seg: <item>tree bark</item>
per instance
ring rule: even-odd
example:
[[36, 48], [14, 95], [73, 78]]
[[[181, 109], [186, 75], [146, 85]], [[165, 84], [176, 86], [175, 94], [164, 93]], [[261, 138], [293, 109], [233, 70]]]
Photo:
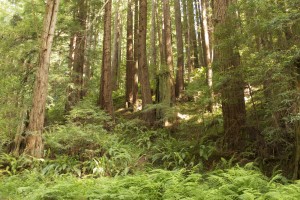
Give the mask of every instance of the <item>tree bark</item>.
[[202, 21], [202, 15], [200, 13], [200, 4], [198, 0], [194, 0], [194, 8], [196, 16], [196, 23], [195, 21], [196, 29], [196, 34], [197, 40], [198, 42], [197, 47], [199, 62], [200, 67], [203, 67], [204, 65], [204, 58], [202, 46], [202, 37], [203, 37], [201, 33], [203, 27], [201, 27]]
[[240, 65], [240, 57], [236, 43], [236, 41], [232, 41], [234, 37], [235, 31], [239, 28], [236, 22], [235, 14], [229, 13], [228, 8], [234, 4], [234, 0], [225, 1], [221, 0], [216, 0], [214, 3], [215, 35], [215, 57], [214, 64], [226, 78], [226, 82], [224, 81], [221, 86], [222, 106], [224, 133], [224, 148], [228, 150], [240, 152], [244, 148], [243, 131], [246, 120], [246, 113], [244, 97], [244, 83], [242, 75], [239, 71]]
[[84, 96], [84, 73], [86, 65], [86, 56], [85, 58], [86, 50], [86, 41], [87, 43], [86, 31], [87, 9], [85, 0], [81, 0], [76, 2], [77, 3], [76, 8], [78, 8], [74, 11], [75, 21], [79, 26], [78, 26], [80, 30], [76, 30], [75, 34], [71, 36], [70, 47], [70, 59], [72, 59], [70, 66], [71, 68], [72, 86], [68, 88], [68, 94], [66, 106], [66, 112], [70, 111], [72, 107], [78, 103]]
[[138, 76], [139, 70], [139, 57], [138, 59], [139, 53], [139, 43], [138, 45], [139, 39], [139, 0], [135, 0], [134, 17], [134, 64], [133, 75], [134, 79], [133, 84], [133, 110], [136, 111], [138, 107], [138, 88], [139, 74]]
[[189, 0], [188, 2], [187, 0], [188, 17], [188, 21], [190, 36], [190, 42], [191, 46], [190, 50], [191, 60], [191, 65], [192, 69], [201, 67], [200, 66], [199, 63], [198, 55], [197, 40], [196, 36], [195, 27], [194, 13], [193, 0]]
[[46, 11], [43, 24], [43, 28], [42, 41], [39, 60], [39, 66], [37, 70], [35, 84], [34, 88], [33, 101], [31, 110], [29, 120], [28, 132], [26, 136], [26, 141], [25, 154], [38, 158], [43, 157], [43, 148], [42, 133], [44, 125], [45, 112], [47, 96], [48, 86], [48, 75], [52, 45], [57, 17], [59, 4], [59, 0], [47, 0]]
[[167, 73], [166, 74], [168, 78], [166, 83], [165, 83], [163, 81], [159, 82], [162, 84], [166, 84], [168, 85], [168, 91], [161, 91], [165, 93], [166, 94], [161, 94], [161, 96], [163, 95], [167, 96], [161, 101], [170, 105], [175, 102], [174, 72], [173, 58], [172, 45], [171, 24], [170, 7], [169, 0], [164, 0], [163, 3], [164, 26], [165, 44], [166, 55], [165, 59], [166, 67], [162, 66], [163, 73]]
[[120, 64], [120, 54], [119, 56], [120, 51], [119, 51], [121, 44], [121, 28], [119, 7], [120, 5], [120, 0], [118, 0], [116, 3], [115, 8], [116, 8], [115, 12], [114, 25], [114, 40], [112, 54], [112, 86], [113, 90], [117, 90], [118, 88], [118, 75]]
[[160, 60], [155, 79], [156, 80], [155, 97], [155, 102], [158, 103], [159, 103], [160, 99], [159, 78], [159, 72], [161, 69], [162, 65], [164, 65], [164, 58], [165, 53], [163, 44], [162, 25], [162, 21], [160, 13], [160, 7], [161, 7], [159, 3], [157, 3], [156, 14], [156, 26], [158, 39], [159, 53], [160, 54], [159, 57]]
[[180, 0], [174, 0], [175, 18], [176, 31], [177, 49], [177, 69], [176, 78], [175, 95], [177, 98], [181, 95], [184, 88], [184, 60], [183, 41], [182, 27], [181, 16], [181, 11]]
[[161, 12], [162, 13], [160, 4], [157, 4], [156, 16], [157, 22], [157, 31], [158, 35], [159, 49], [160, 57], [159, 55], [160, 61], [160, 63], [158, 71], [162, 68], [160, 67], [165, 64], [165, 47], [164, 42], [165, 44], [163, 37], [164, 39], [163, 28], [163, 20], [161, 16]]
[[190, 82], [191, 77], [191, 55], [190, 46], [191, 48], [190, 41], [190, 33], [188, 24], [187, 9], [187, 5], [185, 0], [182, 1], [183, 13], [183, 23], [184, 35], [185, 43], [186, 59], [186, 65], [188, 69], [188, 82]]
[[[139, 3], [140, 3], [139, 8], [139, 28], [138, 51], [138, 62], [140, 70], [140, 76], [141, 80], [140, 81], [141, 85], [142, 103], [143, 109], [145, 109], [147, 105], [151, 105], [152, 104], [152, 100], [150, 84], [148, 70], [147, 61], [146, 44], [147, 22], [147, 0], [140, 0]], [[155, 119], [154, 113], [153, 111], [149, 111], [144, 113], [144, 118], [146, 122], [152, 123]]]
[[157, 73], [157, 58], [156, 43], [157, 39], [156, 34], [157, 30], [156, 32], [156, 2], [157, 4], [156, 0], [152, 0], [151, 17], [151, 37], [150, 35], [151, 41], [150, 39], [151, 47], [151, 55], [150, 66], [151, 68], [150, 79], [156, 77]]
[[96, 37], [97, 33], [97, 31], [95, 31], [97, 25], [99, 25], [95, 22], [96, 20], [95, 11], [92, 6], [92, 2], [85, 0], [86, 12], [86, 28], [85, 35], [86, 39], [85, 46], [85, 52], [84, 57], [85, 62], [83, 70], [83, 74], [82, 95], [84, 97], [87, 95], [88, 91], [89, 82], [91, 78], [92, 74], [92, 67], [91, 63], [92, 59], [91, 52], [93, 51], [93, 47], [94, 41], [93, 37]]
[[111, 15], [112, 1], [108, 0], [105, 6], [104, 21], [104, 27], [103, 48], [103, 53], [101, 77], [100, 90], [99, 101], [98, 103], [101, 109], [103, 109], [110, 114], [113, 115], [113, 109], [112, 92], [111, 71]]
[[133, 96], [134, 76], [135, 64], [134, 60], [133, 41], [133, 19], [132, 4], [132, 0], [128, 0], [127, 19], [127, 39], [126, 58], [126, 107], [129, 108], [133, 108]]
[[204, 66], [206, 69], [206, 74], [207, 84], [209, 88], [210, 96], [210, 101], [208, 107], [208, 111], [212, 112], [213, 108], [213, 90], [212, 88], [213, 84], [212, 80], [213, 76], [213, 72], [211, 62], [212, 64], [211, 56], [210, 37], [208, 27], [208, 17], [207, 10], [208, 4], [207, 0], [198, 0], [201, 1], [201, 7], [200, 5], [202, 17], [201, 24], [202, 43], [204, 62]]

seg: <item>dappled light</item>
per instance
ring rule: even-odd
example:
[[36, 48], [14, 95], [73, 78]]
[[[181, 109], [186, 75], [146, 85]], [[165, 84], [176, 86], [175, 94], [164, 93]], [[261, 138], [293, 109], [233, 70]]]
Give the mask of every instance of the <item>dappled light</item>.
[[300, 0], [162, 0], [0, 0], [0, 200], [80, 199], [127, 200], [170, 200], [277, 199], [300, 200], [300, 6]]

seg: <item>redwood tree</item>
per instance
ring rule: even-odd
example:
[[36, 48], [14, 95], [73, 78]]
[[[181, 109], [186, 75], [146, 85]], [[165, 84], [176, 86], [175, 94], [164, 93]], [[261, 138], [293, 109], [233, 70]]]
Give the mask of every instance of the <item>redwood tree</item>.
[[177, 69], [176, 78], [175, 95], [176, 97], [180, 97], [181, 92], [182, 93], [184, 86], [184, 60], [183, 41], [182, 25], [181, 18], [181, 9], [180, 0], [174, 0], [175, 18], [176, 31], [177, 49]]
[[113, 105], [112, 96], [111, 67], [111, 15], [112, 1], [108, 0], [105, 6], [104, 21], [104, 28], [103, 47], [102, 64], [101, 75], [100, 90], [99, 101], [98, 103], [101, 109], [103, 109], [110, 114], [113, 115]]
[[139, 38], [139, 0], [133, 0], [135, 1], [134, 4], [134, 67], [132, 72], [133, 74], [134, 79], [133, 82], [133, 110], [135, 111], [137, 110], [138, 90], [138, 85], [139, 77], [138, 73], [139, 67], [139, 57], [138, 59], [139, 53], [139, 42], [138, 44]]
[[[152, 105], [152, 100], [150, 84], [149, 77], [147, 62], [146, 42], [147, 24], [147, 0], [140, 0], [139, 3], [139, 28], [138, 49], [138, 61], [140, 77], [141, 90], [142, 98], [142, 104], [144, 110], [147, 105]], [[154, 112], [150, 111], [146, 112], [145, 111], [144, 118], [145, 120], [151, 123], [155, 120]]]
[[132, 0], [128, 0], [127, 17], [127, 37], [126, 56], [126, 103], [126, 107], [128, 108], [132, 108], [133, 106], [133, 102], [134, 96], [133, 92], [134, 82], [134, 71], [135, 65], [134, 60], [133, 41], [133, 17], [132, 4]]
[[229, 13], [229, 7], [234, 4], [235, 0], [230, 0], [226, 1], [220, 0], [216, 0], [214, 4], [215, 32], [215, 56], [214, 65], [220, 72], [225, 77], [221, 86], [222, 105], [222, 109], [224, 128], [224, 146], [229, 150], [237, 151], [241, 148], [243, 148], [243, 129], [245, 125], [246, 118], [246, 114], [244, 96], [244, 83], [241, 72], [239, 72], [240, 68], [240, 56], [238, 50], [237, 42], [233, 36], [236, 34], [236, 30], [239, 28], [236, 19], [235, 13]]
[[184, 39], [185, 44], [186, 60], [186, 66], [188, 69], [188, 82], [190, 82], [191, 68], [191, 54], [190, 47], [191, 49], [190, 38], [190, 33], [188, 23], [187, 9], [187, 5], [186, 1], [183, 0], [182, 3], [183, 17], [183, 21]]
[[84, 83], [84, 75], [86, 64], [86, 58], [85, 60], [87, 38], [86, 35], [87, 9], [87, 5], [85, 0], [80, 0], [76, 2], [76, 6], [74, 12], [75, 23], [78, 25], [78, 29], [72, 35], [70, 41], [69, 65], [71, 73], [71, 77], [72, 85], [68, 89], [68, 94], [66, 105], [66, 111], [70, 111], [71, 108], [83, 98], [85, 94]]
[[202, 43], [201, 41], [202, 46], [203, 58], [203, 65], [206, 69], [206, 74], [207, 84], [209, 88], [210, 96], [210, 101], [208, 107], [208, 111], [212, 112], [213, 108], [213, 92], [212, 88], [213, 84], [212, 80], [213, 76], [212, 63], [211, 49], [210, 40], [209, 26], [208, 21], [208, 0], [198, 0], [198, 2], [200, 9], [200, 13], [201, 22], [200, 20], [201, 26], [201, 35]]
[[119, 77], [120, 65], [121, 59], [120, 61], [121, 55], [120, 56], [121, 40], [121, 35], [122, 27], [121, 20], [120, 8], [120, 0], [118, 0], [115, 5], [115, 9], [114, 26], [113, 30], [114, 34], [113, 44], [112, 55], [112, 88], [113, 90], [117, 90], [119, 86], [118, 81], [119, 83]]
[[32, 106], [29, 118], [29, 122], [28, 129], [26, 137], [26, 142], [25, 153], [38, 158], [43, 157], [43, 149], [42, 132], [44, 127], [44, 123], [46, 103], [48, 88], [48, 76], [51, 52], [54, 34], [57, 18], [59, 3], [60, 0], [47, 0], [46, 7], [46, 11], [43, 24], [42, 40], [41, 49], [40, 47], [39, 65], [37, 69], [34, 89]]
[[194, 11], [193, 0], [188, 0], [187, 2], [188, 20], [189, 30], [190, 36], [190, 40], [191, 48], [190, 46], [191, 62], [191, 67], [194, 68], [198, 68], [200, 67], [199, 63], [198, 54], [197, 42], [195, 26]]
[[163, 3], [163, 19], [164, 19], [163, 23], [164, 27], [163, 31], [165, 38], [163, 45], [165, 46], [165, 52], [164, 65], [163, 65], [161, 70], [162, 72], [160, 76], [160, 94], [161, 102], [165, 103], [170, 104], [175, 101], [175, 97], [174, 76], [173, 56], [172, 47], [171, 25], [170, 7], [169, 0], [164, 0]]
[[157, 30], [156, 29], [156, 12], [157, 8], [156, 4], [157, 4], [156, 0], [152, 0], [151, 13], [151, 35], [150, 33], [151, 42], [150, 40], [151, 46], [151, 57], [150, 64], [151, 70], [150, 77], [152, 78], [156, 77], [157, 71], [157, 59], [156, 42], [157, 42], [156, 37]]

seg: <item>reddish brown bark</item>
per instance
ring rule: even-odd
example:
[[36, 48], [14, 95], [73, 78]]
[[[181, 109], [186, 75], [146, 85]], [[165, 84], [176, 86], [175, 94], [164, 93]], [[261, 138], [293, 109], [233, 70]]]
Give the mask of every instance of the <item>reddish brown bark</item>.
[[151, 37], [150, 35], [151, 41], [150, 40], [151, 46], [151, 54], [150, 67], [151, 71], [150, 75], [150, 79], [153, 78], [155, 78], [157, 74], [157, 57], [156, 44], [157, 40], [156, 33], [157, 33], [156, 26], [156, 0], [152, 0], [151, 15]]
[[111, 15], [112, 1], [108, 0], [105, 6], [104, 23], [104, 27], [103, 48], [103, 54], [101, 74], [100, 92], [99, 101], [98, 103], [101, 109], [103, 109], [110, 114], [113, 115], [113, 109], [112, 92], [111, 71]]
[[85, 95], [86, 91], [84, 87], [84, 78], [86, 63], [86, 44], [87, 40], [86, 35], [87, 8], [85, 0], [77, 1], [76, 10], [74, 14], [75, 18], [75, 22], [77, 23], [80, 30], [77, 30], [75, 34], [71, 36], [70, 47], [70, 65], [72, 85], [68, 89], [68, 95], [66, 105], [66, 111], [70, 111], [72, 107], [78, 103]]
[[[214, 3], [214, 18], [216, 19], [215, 24], [215, 57], [214, 64], [223, 74], [227, 76], [226, 81], [222, 83], [221, 89], [224, 132], [224, 147], [229, 150], [238, 151], [243, 147], [244, 140], [243, 139], [243, 130], [246, 120], [246, 113], [244, 97], [244, 81], [239, 71], [240, 65], [240, 57], [235, 41], [227, 42], [232, 40], [232, 36], [238, 27], [234, 14], [229, 14], [228, 9], [230, 5], [234, 4], [234, 0], [225, 1], [221, 0], [216, 0]], [[221, 29], [223, 33], [220, 33]]]
[[[140, 75], [141, 80], [140, 81], [141, 85], [142, 103], [143, 109], [145, 109], [147, 105], [151, 105], [152, 104], [152, 100], [150, 84], [149, 77], [147, 62], [146, 44], [147, 22], [147, 0], [140, 0], [139, 3], [140, 3], [139, 8], [139, 30], [138, 51], [139, 49], [138, 55], [138, 59]], [[145, 112], [144, 117], [144, 119], [150, 123], [152, 123], [155, 119], [154, 112], [152, 111], [148, 111], [150, 112]]]
[[184, 61], [183, 42], [182, 24], [181, 19], [181, 11], [180, 0], [174, 0], [175, 18], [176, 31], [177, 49], [177, 69], [176, 78], [175, 95], [177, 98], [180, 97], [181, 94], [184, 88]]
[[191, 70], [191, 55], [190, 46], [191, 48], [190, 39], [190, 33], [188, 24], [187, 9], [187, 5], [185, 0], [182, 1], [183, 15], [183, 27], [184, 33], [185, 47], [186, 57], [186, 66], [188, 69], [188, 82], [190, 82]]
[[134, 69], [135, 65], [134, 60], [133, 41], [133, 19], [132, 4], [132, 0], [128, 0], [127, 19], [127, 38], [126, 57], [126, 107], [128, 108], [132, 108], [133, 106], [133, 96], [134, 76]]
[[28, 132], [26, 136], [26, 144], [25, 153], [38, 158], [43, 157], [43, 149], [42, 132], [44, 127], [44, 123], [46, 103], [48, 87], [48, 73], [49, 69], [50, 59], [54, 34], [57, 17], [59, 2], [59, 0], [47, 0], [45, 17], [44, 18], [42, 41], [40, 52], [39, 62], [39, 66], [37, 70], [35, 84], [34, 88], [33, 101], [29, 119]]
[[113, 30], [114, 34], [113, 44], [112, 55], [112, 88], [113, 90], [117, 90], [119, 87], [119, 78], [120, 62], [121, 62], [120, 58], [121, 38], [121, 18], [119, 9], [120, 5], [120, 0], [118, 0], [115, 5], [115, 9], [114, 28]]
[[134, 7], [134, 62], [133, 75], [134, 79], [133, 84], [133, 107], [134, 111], [136, 111], [138, 106], [138, 85], [139, 77], [138, 73], [139, 69], [138, 56], [139, 49], [138, 45], [139, 37], [139, 0], [135, 0]]
[[192, 69], [194, 68], [198, 68], [200, 67], [199, 63], [198, 54], [197, 42], [195, 26], [194, 13], [193, 0], [189, 0], [188, 2], [187, 0], [188, 19], [189, 30], [190, 36], [190, 42], [191, 46], [190, 50], [191, 60], [191, 65]]
[[163, 71], [168, 77], [168, 78], [167, 82], [161, 81], [160, 80], [160, 84], [167, 84], [167, 91], [161, 91], [161, 97], [165, 96], [162, 99], [163, 102], [166, 101], [170, 104], [174, 102], [175, 102], [175, 97], [174, 76], [173, 56], [172, 47], [172, 43], [171, 28], [171, 24], [170, 7], [169, 0], [164, 0], [163, 3], [163, 7], [164, 25], [165, 45], [165, 57], [166, 69], [165, 66], [162, 66]]

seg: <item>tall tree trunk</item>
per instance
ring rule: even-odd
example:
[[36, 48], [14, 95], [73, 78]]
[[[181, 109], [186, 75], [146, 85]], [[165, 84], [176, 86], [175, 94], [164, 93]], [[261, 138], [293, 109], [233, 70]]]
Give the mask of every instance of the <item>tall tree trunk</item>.
[[156, 3], [157, 3], [156, 0], [152, 0], [151, 17], [151, 37], [150, 35], [151, 41], [150, 39], [151, 45], [151, 55], [150, 66], [151, 68], [150, 79], [156, 77], [157, 73], [157, 58], [156, 43], [157, 39], [156, 41], [156, 8], [157, 10]]
[[239, 28], [236, 22], [236, 16], [228, 11], [229, 6], [234, 5], [234, 0], [225, 1], [221, 0], [217, 0], [214, 2], [215, 34], [215, 56], [214, 65], [224, 74], [226, 82], [223, 82], [221, 88], [222, 104], [222, 108], [224, 128], [224, 147], [228, 150], [237, 151], [241, 151], [244, 146], [243, 130], [246, 120], [246, 114], [244, 96], [244, 82], [241, 73], [239, 72], [240, 64], [240, 56], [237, 49], [238, 47], [235, 41], [231, 41], [233, 37], [232, 36], [236, 31]]
[[110, 114], [113, 115], [113, 110], [112, 91], [111, 70], [111, 15], [112, 1], [108, 0], [105, 6], [104, 21], [104, 27], [103, 48], [103, 57], [102, 62], [101, 77], [100, 90], [99, 101], [98, 103], [101, 109], [103, 109]]
[[126, 58], [126, 107], [129, 108], [133, 108], [133, 95], [134, 77], [134, 71], [135, 65], [134, 60], [133, 41], [133, 19], [132, 4], [132, 0], [128, 0], [127, 19], [127, 39]]
[[139, 53], [139, 13], [139, 0], [135, 0], [134, 17], [134, 65], [133, 74], [134, 78], [133, 87], [133, 110], [136, 111], [138, 107], [138, 88], [139, 74], [138, 76], [139, 70], [139, 57], [138, 59]]
[[191, 49], [190, 38], [190, 33], [188, 23], [187, 4], [185, 0], [182, 1], [183, 13], [183, 25], [184, 35], [185, 43], [186, 59], [186, 65], [188, 69], [188, 82], [190, 82], [191, 77], [191, 54], [190, 47]]
[[39, 62], [39, 66], [37, 70], [35, 84], [34, 88], [33, 101], [29, 119], [28, 133], [26, 136], [26, 142], [25, 153], [38, 158], [43, 157], [43, 148], [42, 133], [44, 125], [45, 112], [47, 95], [48, 87], [48, 75], [52, 45], [57, 17], [59, 4], [59, 0], [47, 0], [46, 9], [43, 26], [42, 42], [40, 52]]
[[198, 0], [201, 1], [201, 5], [200, 5], [202, 17], [201, 24], [202, 43], [204, 62], [204, 66], [206, 69], [206, 74], [207, 84], [209, 88], [210, 92], [210, 101], [208, 107], [208, 111], [212, 112], [213, 108], [213, 88], [212, 90], [213, 82], [212, 83], [213, 74], [212, 67], [211, 62], [212, 64], [211, 57], [210, 38], [208, 27], [208, 17], [207, 10], [208, 4], [207, 0]]
[[77, 3], [76, 7], [76, 11], [74, 11], [75, 21], [79, 26], [78, 26], [80, 30], [77, 30], [74, 36], [70, 38], [74, 40], [70, 42], [70, 55], [73, 50], [73, 56], [70, 58], [73, 59], [71, 67], [72, 87], [68, 87], [68, 99], [66, 105], [66, 111], [68, 111], [82, 99], [84, 95], [84, 70], [86, 63], [86, 59], [85, 55], [86, 51], [86, 27], [87, 13], [86, 0], [81, 0], [76, 2]]
[[165, 59], [165, 52], [163, 42], [162, 25], [163, 22], [162, 22], [160, 8], [161, 8], [160, 3], [157, 2], [156, 17], [156, 26], [158, 38], [159, 45], [159, 54], [160, 54], [159, 58], [160, 60], [159, 65], [157, 70], [157, 74], [155, 78], [156, 78], [155, 98], [155, 102], [158, 103], [160, 100], [159, 78], [159, 74], [158, 74], [164, 64]]
[[120, 41], [121, 35], [120, 13], [119, 10], [120, 4], [120, 0], [118, 0], [115, 5], [115, 9], [114, 28], [114, 40], [112, 52], [112, 86], [113, 90], [117, 90], [118, 88], [118, 75], [120, 64], [120, 58], [119, 51], [121, 43], [121, 39]]
[[176, 78], [175, 95], [177, 98], [181, 95], [184, 88], [184, 60], [183, 41], [182, 27], [181, 16], [181, 11], [180, 0], [174, 0], [175, 18], [176, 31], [177, 49], [177, 69]]
[[86, 40], [85, 44], [86, 48], [85, 56], [85, 62], [83, 71], [83, 75], [82, 96], [84, 97], [87, 95], [89, 82], [91, 78], [92, 74], [91, 63], [92, 60], [91, 53], [93, 50], [93, 36], [94, 38], [97, 33], [93, 30], [96, 29], [96, 24], [99, 25], [96, 23], [95, 22], [96, 18], [95, 15], [94, 10], [92, 7], [91, 2], [86, 0], [85, 4], [86, 8], [86, 29], [85, 34]]
[[165, 40], [165, 62], [163, 62], [167, 65], [163, 66], [162, 67], [162, 71], [160, 83], [165, 90], [161, 90], [160, 92], [161, 102], [165, 103], [169, 105], [170, 105], [175, 102], [175, 98], [174, 77], [174, 72], [173, 59], [171, 31], [171, 22], [170, 9], [169, 0], [164, 0], [163, 3], [164, 30]]
[[204, 58], [202, 46], [202, 36], [201, 32], [203, 27], [201, 27], [202, 21], [202, 17], [200, 13], [200, 4], [198, 0], [194, 0], [194, 8], [196, 16], [196, 30], [198, 43], [197, 47], [199, 62], [200, 66], [203, 67], [204, 65]]
[[121, 68], [120, 66], [122, 62], [122, 45], [123, 29], [123, 24], [122, 15], [120, 18], [120, 33], [119, 38], [118, 53], [118, 69], [116, 75], [117, 73], [117, 87], [119, 90], [120, 84]]
[[[75, 33], [72, 33], [71, 35], [69, 47], [68, 63], [68, 67], [70, 71], [71, 80], [73, 83], [73, 78], [72, 80], [73, 74], [73, 67], [74, 63], [75, 51], [76, 41], [77, 37]], [[73, 105], [74, 105], [73, 102], [75, 102], [75, 96], [73, 91], [74, 87], [73, 84], [67, 87], [67, 100], [65, 104], [65, 111], [66, 113], [70, 111]]]
[[187, 0], [188, 18], [189, 30], [190, 34], [190, 38], [191, 48], [190, 47], [191, 63], [192, 69], [194, 68], [198, 68], [200, 67], [199, 62], [198, 55], [197, 40], [196, 36], [195, 27], [194, 13], [193, 0], [189, 0], [188, 2]]
[[[159, 24], [160, 24], [161, 30], [161, 66], [160, 70], [165, 66], [167, 65], [166, 60], [166, 37], [165, 33], [166, 33], [165, 29], [164, 18], [163, 11], [164, 13], [163, 9], [163, 5], [162, 4], [160, 7], [161, 14], [159, 15], [161, 20]], [[161, 3], [163, 4], [163, 2]]]
[[[139, 3], [139, 26], [138, 53], [138, 61], [140, 70], [140, 76], [141, 80], [140, 81], [141, 85], [142, 103], [143, 109], [145, 109], [147, 105], [151, 105], [152, 104], [152, 100], [150, 84], [148, 70], [147, 61], [146, 44], [147, 22], [147, 0], [140, 0]], [[144, 118], [147, 122], [152, 123], [155, 119], [154, 113], [153, 111], [149, 111], [144, 113]]]

